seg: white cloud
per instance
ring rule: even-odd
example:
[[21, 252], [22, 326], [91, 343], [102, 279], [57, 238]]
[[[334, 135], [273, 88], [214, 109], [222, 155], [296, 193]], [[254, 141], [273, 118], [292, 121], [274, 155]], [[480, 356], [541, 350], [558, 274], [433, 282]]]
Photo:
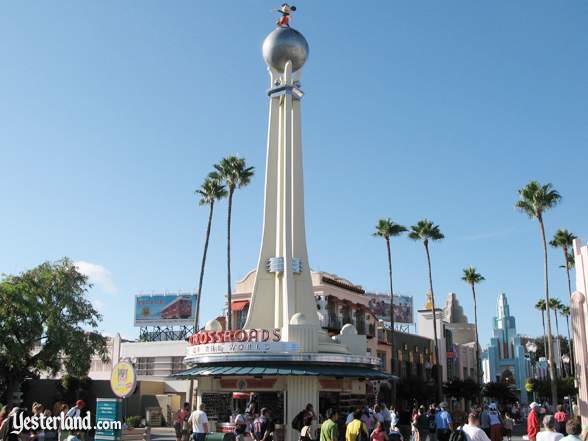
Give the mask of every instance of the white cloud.
[[89, 262], [83, 261], [74, 262], [79, 272], [87, 276], [89, 280], [95, 287], [108, 294], [116, 294], [118, 290], [114, 283], [111, 272], [103, 266]]

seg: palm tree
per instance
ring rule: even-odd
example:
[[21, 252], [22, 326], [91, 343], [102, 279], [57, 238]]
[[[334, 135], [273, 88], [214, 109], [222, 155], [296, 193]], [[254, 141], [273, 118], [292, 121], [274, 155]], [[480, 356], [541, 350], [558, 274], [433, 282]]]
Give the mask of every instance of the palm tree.
[[559, 358], [561, 361], [561, 342], [559, 330], [558, 319], [558, 313], [560, 309], [563, 305], [559, 299], [555, 298], [550, 298], [550, 309], [552, 309], [554, 314], [556, 325], [556, 337], [558, 342], [559, 352]]
[[430, 254], [429, 249], [429, 242], [441, 240], [445, 237], [441, 232], [438, 225], [436, 225], [428, 219], [422, 219], [412, 226], [408, 236], [413, 240], [422, 242], [424, 246], [426, 254], [428, 266], [429, 288], [431, 295], [431, 301], [433, 320], [435, 359], [437, 366], [436, 384], [437, 388], [437, 401], [441, 398], [442, 390], [442, 379], [440, 369], [441, 363], [440, 365], [438, 342], [435, 300], [433, 286]]
[[[573, 244], [573, 240], [578, 237], [566, 229], [558, 229], [554, 235], [553, 239], [550, 241], [550, 245], [555, 248], [561, 247], [564, 255], [564, 264], [559, 267], [564, 268], [566, 271], [568, 290], [570, 301], [571, 302], [572, 289], [571, 286], [570, 270], [573, 269], [575, 264], [574, 257], [570, 250]], [[568, 329], [568, 341], [570, 349], [571, 363], [571, 369], [572, 375], [574, 375], [575, 369], [575, 355], [572, 349], [573, 345], [569, 335], [569, 326]], [[570, 307], [567, 307], [569, 315], [571, 312]]]
[[545, 301], [544, 299], [540, 299], [535, 305], [535, 309], [541, 311], [542, 317], [543, 335], [544, 345], [544, 349], [546, 352], [547, 348], [547, 340], [546, 333], [545, 318], [545, 314], [546, 308]]
[[391, 341], [390, 343], [392, 356], [391, 363], [391, 373], [394, 374], [395, 370], [395, 358], [397, 355], [395, 352], [395, 332], [394, 327], [395, 323], [394, 312], [393, 282], [392, 273], [392, 267], [390, 241], [390, 237], [396, 237], [407, 231], [407, 228], [394, 222], [389, 218], [385, 219], [380, 219], [372, 236], [384, 238], [386, 246], [388, 265], [389, 285], [391, 296], [390, 312], [391, 332]]
[[551, 331], [550, 306], [548, 271], [548, 265], [547, 244], [544, 223], [544, 213], [548, 210], [554, 207], [560, 202], [561, 198], [560, 194], [556, 191], [550, 183], [542, 185], [536, 181], [531, 181], [523, 188], [519, 190], [519, 200], [516, 202], [515, 207], [539, 222], [544, 254], [544, 276], [545, 298], [547, 317], [547, 331], [548, 335], [547, 348], [547, 354], [551, 387], [552, 401], [554, 405], [558, 403], [557, 394], [557, 387], [555, 371], [555, 367], [553, 361], [552, 338]]
[[231, 227], [232, 205], [234, 193], [237, 188], [241, 188], [249, 184], [252, 176], [254, 175], [254, 167], [247, 167], [245, 159], [233, 156], [230, 156], [222, 159], [219, 163], [214, 165], [216, 171], [211, 174], [211, 176], [221, 181], [225, 184], [228, 191], [227, 237], [227, 300], [228, 304], [227, 329], [232, 331], [232, 306], [231, 277], [231, 250], [230, 246], [231, 240]]
[[[571, 269], [569, 256], [570, 256], [569, 250], [573, 243], [573, 240], [578, 237], [571, 233], [566, 229], [558, 229], [554, 235], [553, 239], [550, 241], [550, 245], [555, 248], [562, 248], [564, 256], [564, 267], [566, 271], [569, 295], [571, 299], [572, 292], [570, 273], [570, 269]], [[573, 257], [572, 260], [573, 263]]]
[[477, 272], [476, 268], [472, 266], [463, 269], [463, 273], [462, 280], [471, 286], [472, 291], [474, 306], [475, 330], [476, 352], [476, 381], [479, 385], [480, 379], [480, 358], [479, 349], [478, 330], [477, 307], [477, 300], [476, 296], [475, 285], [480, 283], [486, 279], [483, 276]]
[[215, 202], [225, 197], [227, 193], [223, 184], [213, 177], [208, 176], [204, 181], [200, 188], [195, 191], [195, 194], [199, 196], [199, 206], [209, 205], [209, 213], [205, 239], [204, 249], [202, 257], [197, 296], [198, 294], [194, 323], [194, 332], [198, 332], [199, 328], [199, 322], [200, 306], [204, 272], [212, 221]]

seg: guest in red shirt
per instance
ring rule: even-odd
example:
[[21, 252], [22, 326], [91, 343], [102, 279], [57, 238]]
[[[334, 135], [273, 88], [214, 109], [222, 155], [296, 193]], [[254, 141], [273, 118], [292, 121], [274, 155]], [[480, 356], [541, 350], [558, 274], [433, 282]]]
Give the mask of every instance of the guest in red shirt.
[[566, 423], [568, 420], [568, 415], [564, 410], [564, 408], [561, 404], [556, 407], [557, 411], [555, 412], [554, 417], [556, 423], [556, 427], [555, 428], [557, 432], [562, 433], [565, 437], [566, 433]]
[[539, 418], [538, 416], [540, 408], [539, 404], [533, 401], [530, 405], [531, 412], [530, 410], [527, 421], [527, 434], [530, 441], [536, 441], [537, 434], [540, 430]]

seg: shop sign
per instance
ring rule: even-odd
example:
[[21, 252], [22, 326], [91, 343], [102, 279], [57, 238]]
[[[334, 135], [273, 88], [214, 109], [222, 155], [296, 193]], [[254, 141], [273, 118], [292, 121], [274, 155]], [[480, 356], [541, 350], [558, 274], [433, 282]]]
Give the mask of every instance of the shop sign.
[[271, 342], [273, 343], [281, 341], [281, 331], [278, 327], [272, 330], [264, 329], [245, 329], [221, 331], [201, 331], [190, 336], [189, 339], [189, 343], [191, 346], [212, 344], [215, 343], [250, 343], [248, 342], [265, 343]]
[[[100, 427], [104, 427], [104, 423], [108, 423], [109, 425], [114, 422], [122, 420], [122, 411], [121, 400], [117, 398], [116, 399], [108, 398], [96, 398], [96, 421], [98, 426], [101, 421]], [[117, 441], [121, 439], [121, 430], [104, 430], [100, 429], [95, 432], [95, 440], [104, 440]]]
[[111, 373], [110, 383], [112, 391], [118, 398], [124, 398], [132, 394], [135, 389], [137, 381], [136, 373], [133, 365], [127, 361], [121, 361], [114, 366]]
[[187, 347], [187, 357], [202, 355], [229, 353], [279, 353], [298, 352], [299, 348], [298, 344], [291, 342], [279, 342], [272, 341], [260, 342], [252, 341], [254, 342], [246, 342], [223, 343], [200, 344]]

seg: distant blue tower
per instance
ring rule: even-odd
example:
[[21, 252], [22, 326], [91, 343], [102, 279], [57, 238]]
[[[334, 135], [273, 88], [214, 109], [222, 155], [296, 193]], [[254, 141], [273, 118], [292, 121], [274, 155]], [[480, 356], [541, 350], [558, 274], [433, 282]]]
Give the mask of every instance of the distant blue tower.
[[502, 293], [498, 296], [497, 305], [497, 315], [493, 319], [493, 335], [487, 348], [482, 355], [482, 363], [484, 374], [484, 382], [497, 381], [512, 384], [520, 391], [520, 402], [527, 402], [527, 393], [525, 387], [525, 383], [529, 373], [529, 363], [525, 356], [526, 350], [521, 338], [517, 333], [515, 317], [511, 316], [506, 294]]

